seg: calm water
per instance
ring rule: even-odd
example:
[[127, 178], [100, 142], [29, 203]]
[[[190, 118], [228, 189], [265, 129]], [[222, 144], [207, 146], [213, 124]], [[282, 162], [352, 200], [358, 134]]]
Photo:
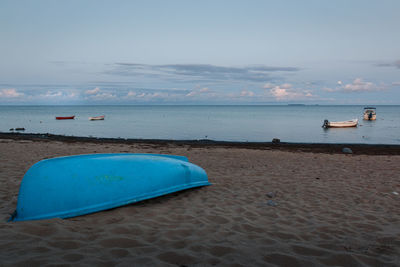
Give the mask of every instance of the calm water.
[[[81, 136], [157, 139], [208, 139], [230, 141], [270, 141], [274, 138], [279, 138], [285, 142], [332, 143], [400, 144], [400, 106], [377, 106], [377, 121], [362, 121], [363, 106], [281, 106], [0, 106], [0, 131], [8, 132], [10, 128], [24, 127], [27, 133], [48, 133]], [[330, 129], [324, 130], [321, 126], [325, 118], [334, 121], [348, 120], [358, 117], [360, 125], [356, 128]], [[67, 116], [76, 114], [76, 120], [55, 121], [55, 116]], [[106, 115], [105, 121], [88, 121], [89, 116]]]

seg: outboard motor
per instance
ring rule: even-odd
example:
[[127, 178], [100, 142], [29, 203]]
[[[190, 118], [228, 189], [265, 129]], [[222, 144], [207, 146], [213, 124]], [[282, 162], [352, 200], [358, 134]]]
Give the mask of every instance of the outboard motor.
[[373, 115], [372, 112], [369, 112], [368, 116], [368, 120], [371, 120]]
[[329, 124], [329, 122], [326, 118], [324, 121], [324, 125], [323, 123], [322, 127], [327, 128]]

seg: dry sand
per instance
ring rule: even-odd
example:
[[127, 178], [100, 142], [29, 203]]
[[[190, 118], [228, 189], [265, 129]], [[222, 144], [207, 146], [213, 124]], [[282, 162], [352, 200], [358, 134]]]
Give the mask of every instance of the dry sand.
[[[392, 192], [400, 192], [400, 155], [354, 155], [296, 152], [235, 148], [143, 144], [101, 144], [78, 142], [72, 143], [0, 139], [0, 264], [6, 266], [52, 266], [56, 265], [125, 266], [211, 266], [267, 266], [271, 265], [288, 266], [400, 266], [400, 196]], [[187, 156], [190, 161], [204, 168], [207, 172], [212, 186], [193, 189], [111, 210], [64, 220], [60, 219], [7, 223], [8, 216], [16, 208], [19, 185], [24, 174], [34, 163], [45, 158], [77, 154], [114, 152], [177, 154]], [[267, 201], [275, 201], [276, 206], [269, 206]]]

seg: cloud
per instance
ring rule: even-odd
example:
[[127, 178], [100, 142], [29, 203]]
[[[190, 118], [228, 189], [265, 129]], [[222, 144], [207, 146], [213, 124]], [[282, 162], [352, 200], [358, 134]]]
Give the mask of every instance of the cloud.
[[348, 92], [362, 92], [379, 91], [383, 89], [382, 87], [378, 87], [378, 86], [371, 82], [366, 82], [364, 81], [360, 78], [356, 78], [353, 82], [342, 86], [343, 91]]
[[274, 87], [275, 85], [271, 83], [267, 83], [262, 87], [265, 89], [270, 89]]
[[191, 97], [199, 95], [212, 94], [214, 93], [207, 87], [205, 87], [200, 89], [195, 89], [186, 94], [187, 97]]
[[304, 93], [306, 97], [314, 97], [314, 96], [310, 90], [305, 90]]
[[23, 96], [24, 96], [24, 94], [19, 92], [14, 88], [9, 88], [11, 89], [4, 89], [0, 90], [0, 97], [9, 98], [17, 98]]
[[131, 98], [136, 96], [137, 94], [137, 93], [133, 91], [129, 91], [127, 95], [126, 96], [126, 97]]
[[57, 92], [47, 91], [46, 94], [40, 95], [41, 97], [50, 98], [54, 98], [63, 96], [63, 93], [60, 91]]
[[271, 83], [267, 83], [262, 87], [265, 89], [269, 89], [270, 94], [272, 94], [277, 100], [281, 100], [295, 98], [298, 96], [301, 96], [296, 92], [291, 91], [292, 85], [288, 83], [286, 83], [279, 85], [275, 85]]
[[292, 87], [292, 85], [288, 83], [287, 83], [280, 85], [280, 88], [289, 89], [293, 88]]
[[400, 82], [393, 82], [392, 85], [395, 86], [400, 86]]
[[267, 66], [259, 65], [254, 66], [234, 67], [219, 66], [208, 64], [177, 64], [155, 65], [128, 63], [116, 63], [112, 65], [113, 69], [106, 71], [106, 74], [125, 76], [155, 77], [167, 79], [171, 79], [175, 81], [189, 81], [193, 82], [200, 81], [237, 81], [260, 82], [270, 81], [277, 78], [270, 75], [275, 72], [295, 72], [301, 69], [294, 67]]
[[121, 95], [121, 99], [128, 101], [157, 102], [163, 102], [161, 103], [170, 102], [183, 102], [187, 101], [208, 100], [214, 100], [218, 95], [216, 92], [207, 87], [202, 87], [198, 85], [192, 90], [180, 89], [173, 88], [171, 89], [136, 89], [127, 91], [124, 95]]
[[[157, 102], [164, 103], [169, 101], [171, 102], [184, 101], [187, 94], [191, 92], [189, 90], [173, 88], [169, 89], [158, 89], [138, 88], [130, 89], [121, 93], [119, 91], [118, 96], [121, 101], [138, 102]], [[198, 88], [197, 91], [202, 91], [204, 95], [206, 91], [210, 91], [203, 88], [202, 89]]]
[[281, 99], [289, 98], [290, 94], [287, 89], [282, 88], [278, 86], [277, 86], [270, 90], [270, 91], [273, 96], [278, 100], [283, 100]]
[[323, 87], [322, 90], [326, 92], [336, 92], [340, 89], [336, 88]]
[[376, 66], [381, 67], [395, 67], [400, 69], [400, 60], [395, 60], [397, 61], [386, 63], [380, 63], [376, 64]]
[[98, 101], [101, 100], [110, 100], [115, 99], [118, 97], [114, 94], [109, 92], [103, 92], [105, 93], [100, 93], [93, 95], [90, 96], [90, 99]]
[[199, 93], [195, 91], [192, 91], [190, 92], [185, 96], [190, 97], [197, 95]]
[[98, 94], [101, 90], [97, 87], [95, 88], [90, 90], [86, 90], [85, 93], [89, 95], [93, 95]]
[[125, 99], [132, 100], [140, 100], [149, 101], [160, 100], [162, 101], [167, 100], [172, 97], [176, 95], [163, 92], [140, 92], [140, 93], [132, 91], [129, 91], [127, 95], [126, 94]]
[[293, 88], [292, 84], [286, 83], [285, 84], [273, 86], [271, 89], [270, 86], [266, 86], [270, 89], [269, 90], [269, 93], [279, 101], [282, 100], [295, 100], [313, 98], [314, 96], [310, 90], [306, 90], [296, 89]]
[[103, 92], [99, 87], [95, 87], [94, 89], [86, 90], [84, 94], [89, 95], [85, 98], [88, 99], [96, 101], [102, 101], [113, 100], [118, 99], [117, 93], [112, 91], [114, 90], [107, 90], [107, 92]]
[[346, 93], [353, 92], [358, 93], [362, 92], [366, 92], [379, 91], [386, 89], [384, 83], [379, 86], [371, 82], [366, 82], [365, 80], [364, 82], [362, 78], [355, 78], [352, 83], [345, 84], [341, 81], [338, 81], [337, 84], [338, 86], [334, 88], [327, 87], [323, 87], [322, 90], [326, 92], [348, 92]]
[[251, 97], [255, 96], [254, 92], [246, 90], [242, 90], [240, 94], [241, 97]]

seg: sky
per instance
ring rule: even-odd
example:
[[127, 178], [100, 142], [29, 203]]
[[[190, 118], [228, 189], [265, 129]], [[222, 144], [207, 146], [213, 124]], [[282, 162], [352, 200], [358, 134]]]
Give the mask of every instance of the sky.
[[0, 105], [131, 104], [182, 104], [186, 105], [207, 104], [285, 104], [289, 103], [383, 105], [400, 104], [400, 0], [365, 0], [243, 1], [185, 1], [71, 0], [67, 1], [55, 0], [0, 0]]

